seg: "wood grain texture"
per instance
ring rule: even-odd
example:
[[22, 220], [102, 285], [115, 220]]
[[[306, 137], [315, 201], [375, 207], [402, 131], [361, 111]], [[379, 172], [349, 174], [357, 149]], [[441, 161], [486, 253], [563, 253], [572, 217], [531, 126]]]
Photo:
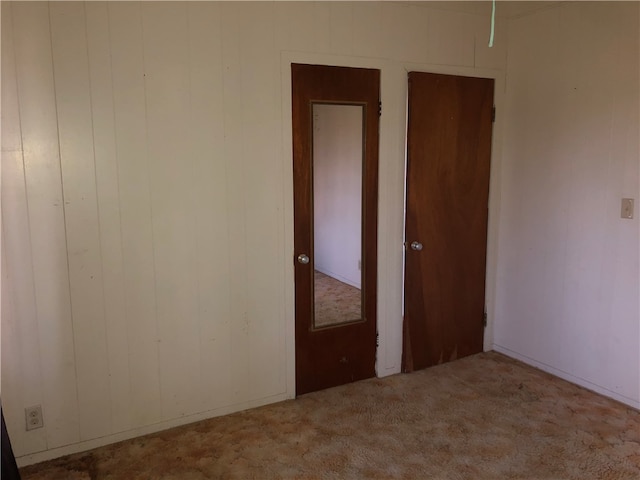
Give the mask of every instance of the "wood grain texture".
[[[369, 377], [375, 375], [377, 284], [377, 211], [378, 173], [378, 104], [380, 88], [380, 72], [376, 70], [294, 64], [292, 68], [293, 167], [294, 179], [294, 230], [295, 256], [306, 253], [312, 260], [308, 265], [295, 261], [296, 317], [296, 393], [301, 394]], [[355, 103], [363, 105], [364, 136], [363, 177], [363, 240], [362, 257], [364, 318], [362, 322], [317, 330], [313, 330], [313, 261], [312, 136], [312, 105], [314, 101], [341, 103]]]
[[407, 245], [414, 241], [422, 242], [424, 249], [418, 252], [407, 247], [405, 273], [405, 320], [404, 371], [410, 371], [449, 361], [482, 351], [486, 246], [493, 93], [493, 80], [413, 72], [409, 76], [409, 88], [406, 238]]

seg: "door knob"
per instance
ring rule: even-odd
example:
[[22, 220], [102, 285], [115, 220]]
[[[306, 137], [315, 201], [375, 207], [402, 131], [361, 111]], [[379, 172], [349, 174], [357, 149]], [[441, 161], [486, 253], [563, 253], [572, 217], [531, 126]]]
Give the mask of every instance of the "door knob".
[[411, 249], [415, 251], [421, 251], [423, 248], [423, 244], [417, 241], [413, 241], [410, 245]]
[[309, 257], [305, 254], [299, 254], [297, 258], [298, 262], [302, 264], [308, 264], [310, 261]]

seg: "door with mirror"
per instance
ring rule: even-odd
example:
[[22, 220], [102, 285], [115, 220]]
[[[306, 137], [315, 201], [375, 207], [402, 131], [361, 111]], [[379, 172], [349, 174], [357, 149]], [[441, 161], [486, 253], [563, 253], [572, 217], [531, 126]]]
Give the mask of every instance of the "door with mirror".
[[380, 75], [378, 70], [327, 66], [292, 64], [292, 109], [293, 131], [296, 343], [296, 391], [298, 395], [374, 376], [376, 347], [377, 193], [379, 102]]

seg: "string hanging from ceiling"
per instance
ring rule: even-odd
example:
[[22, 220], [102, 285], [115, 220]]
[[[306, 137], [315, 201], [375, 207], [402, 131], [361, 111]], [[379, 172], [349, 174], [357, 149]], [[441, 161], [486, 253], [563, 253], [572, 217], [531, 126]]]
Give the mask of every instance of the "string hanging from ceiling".
[[493, 47], [494, 42], [495, 22], [496, 0], [492, 0], [492, 10], [491, 19], [490, 36], [488, 45], [490, 48]]

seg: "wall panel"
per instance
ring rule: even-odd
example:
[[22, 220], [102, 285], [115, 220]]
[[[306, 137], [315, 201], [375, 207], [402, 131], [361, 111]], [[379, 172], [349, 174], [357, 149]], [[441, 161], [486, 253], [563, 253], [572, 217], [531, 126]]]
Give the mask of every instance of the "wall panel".
[[[58, 115], [55, 95], [49, 17], [49, 4], [37, 2], [12, 3], [14, 43], [19, 100], [29, 226], [34, 277], [38, 346], [41, 362], [41, 377], [43, 393], [43, 413], [46, 419], [45, 433], [48, 449], [80, 441], [77, 376], [69, 281], [69, 273], [63, 192], [60, 164], [60, 148], [58, 140]], [[12, 414], [17, 416], [24, 414], [21, 409]], [[14, 252], [5, 251], [10, 258]]]
[[[638, 220], [620, 219], [620, 202], [623, 197], [639, 198], [638, 173], [639, 164], [638, 137], [639, 70], [638, 5], [594, 3], [568, 4], [512, 20], [509, 31], [508, 70], [504, 183], [501, 225], [495, 337], [496, 348], [566, 378], [634, 406], [640, 405], [640, 352], [637, 296], [639, 291], [638, 250]], [[534, 42], [530, 39], [542, 30], [547, 33]]]
[[167, 419], [182, 416], [198, 409], [200, 397], [190, 390], [200, 379], [200, 358], [198, 333], [197, 278], [192, 274], [196, 269], [195, 215], [194, 210], [196, 202], [191, 188], [194, 178], [193, 159], [184, 154], [189, 151], [189, 86], [188, 30], [187, 4], [183, 3], [167, 2], [158, 5], [143, 3], [144, 62], [148, 159], [153, 221], [155, 280], [160, 363], [159, 367], [163, 418]]
[[382, 22], [380, 27], [386, 40], [393, 37], [394, 41], [382, 41], [380, 47], [382, 54], [385, 58], [424, 63], [433, 63], [429, 55], [428, 36], [430, 32], [429, 18], [435, 12], [419, 6], [413, 6], [408, 3], [383, 2], [382, 7]]
[[[211, 409], [231, 404], [235, 371], [229, 361], [232, 355], [231, 343], [230, 262], [227, 254], [231, 241], [228, 234], [228, 224], [231, 213], [228, 201], [228, 186], [226, 181], [225, 140], [225, 127], [224, 116], [220, 114], [224, 107], [222, 48], [222, 6], [216, 3], [201, 2], [188, 4], [190, 78], [189, 155], [193, 162], [193, 190], [196, 200], [194, 207], [197, 262], [197, 283], [198, 305], [201, 398], [203, 409]], [[220, 370], [219, 365], [228, 365]]]
[[105, 321], [108, 364], [111, 432], [115, 433], [129, 429], [132, 423], [130, 374], [129, 369], [129, 346], [125, 305], [124, 270], [122, 245], [118, 169], [116, 150], [113, 85], [112, 80], [109, 17], [106, 3], [98, 2], [85, 3], [86, 29], [92, 118], [96, 190], [98, 213]]
[[227, 256], [229, 264], [230, 310], [230, 338], [231, 354], [227, 362], [230, 373], [235, 379], [230, 393], [233, 404], [246, 401], [250, 394], [250, 357], [253, 353], [248, 350], [248, 342], [250, 318], [248, 312], [248, 281], [249, 275], [247, 261], [247, 189], [245, 183], [245, 174], [248, 160], [243, 156], [243, 144], [245, 140], [243, 129], [242, 105], [244, 101], [242, 84], [241, 45], [242, 32], [241, 27], [241, 4], [225, 3], [222, 7], [222, 53], [223, 85], [224, 153], [226, 172], [225, 176], [228, 212], [227, 222], [228, 247]]
[[240, 108], [242, 119], [242, 157], [245, 163], [242, 188], [245, 203], [247, 307], [248, 321], [246, 327], [248, 349], [251, 353], [249, 360], [249, 377], [252, 395], [273, 395], [285, 393], [285, 388], [281, 367], [282, 358], [280, 352], [284, 351], [284, 325], [277, 313], [283, 300], [282, 283], [275, 280], [281, 277], [282, 267], [277, 262], [281, 248], [278, 242], [278, 231], [272, 227], [282, 222], [278, 209], [281, 200], [282, 179], [272, 172], [279, 172], [278, 142], [281, 137], [279, 125], [273, 121], [274, 116], [279, 118], [282, 103], [280, 97], [279, 58], [274, 47], [274, 21], [273, 4], [261, 3], [257, 5], [242, 5], [240, 12], [242, 37], [240, 43], [240, 62], [242, 97]]
[[353, 54], [357, 56], [375, 57], [380, 56], [385, 36], [380, 34], [383, 27], [383, 2], [369, 3], [353, 2], [353, 15], [352, 30]]
[[147, 136], [147, 115], [145, 95], [145, 79], [141, 4], [132, 2], [122, 3], [108, 3], [112, 80], [119, 196], [119, 203], [124, 273], [126, 327], [129, 349], [122, 354], [128, 355], [129, 363], [131, 428], [157, 422], [162, 419], [160, 390], [159, 353], [159, 335], [156, 314], [155, 265], [152, 209]]
[[[2, 244], [2, 362], [5, 366], [2, 382], [4, 388], [2, 395], [4, 409], [21, 411], [24, 405], [37, 405], [43, 403], [43, 398], [38, 336], [28, 333], [38, 331], [36, 309], [28, 209], [24, 171], [24, 165], [20, 127], [13, 39], [12, 5], [5, 2], [2, 6], [2, 57], [4, 61], [2, 68], [2, 156], [1, 162]], [[37, 451], [46, 449], [45, 431], [24, 432], [23, 418], [19, 416], [6, 416], [8, 428], [27, 451]], [[10, 259], [5, 252], [12, 252]]]
[[[2, 362], [4, 366], [2, 400], [3, 408], [20, 412], [25, 406], [42, 405], [43, 397], [38, 335], [33, 333], [38, 331], [28, 217], [28, 209], [24, 178], [23, 157], [21, 151], [9, 152], [5, 150], [2, 154], [2, 215], [3, 219], [2, 242], [2, 320]], [[38, 451], [46, 448], [45, 430], [24, 432], [24, 416], [7, 416], [7, 424], [10, 431], [16, 433], [19, 437], [18, 441], [25, 444], [26, 451]], [[5, 252], [12, 252], [10, 258]]]
[[[11, 12], [8, 28], [3, 14], [3, 283], [3, 378], [7, 419], [16, 431], [23, 427], [23, 408], [32, 403], [44, 405], [45, 429], [15, 434], [14, 448], [24, 464], [244, 408], [292, 397], [293, 279], [290, 110], [287, 59], [382, 69], [384, 112], [381, 123], [379, 253], [380, 290], [378, 374], [398, 372], [401, 343], [403, 150], [407, 61], [426, 69], [460, 68], [472, 75], [475, 62], [501, 76], [504, 55], [473, 48], [486, 16], [478, 8], [449, 10], [429, 6], [374, 2], [122, 2], [14, 3], [1, 8]], [[15, 51], [16, 74], [12, 84], [11, 54]]]
[[50, 4], [50, 17], [61, 168], [64, 203], [64, 212], [70, 282], [71, 306], [76, 363], [80, 433], [82, 441], [111, 433], [109, 390], [109, 380], [102, 275], [100, 232], [96, 189], [92, 119], [92, 111], [85, 22], [84, 4], [59, 2]]

